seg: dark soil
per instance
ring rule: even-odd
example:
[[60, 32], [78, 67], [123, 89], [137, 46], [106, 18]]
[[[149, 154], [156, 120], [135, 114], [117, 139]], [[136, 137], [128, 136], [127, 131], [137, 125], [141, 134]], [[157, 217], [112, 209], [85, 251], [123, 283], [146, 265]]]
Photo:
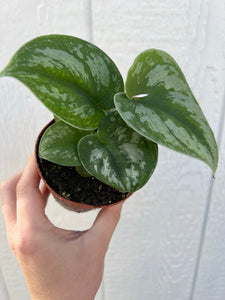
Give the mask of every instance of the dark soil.
[[39, 164], [40, 170], [48, 185], [57, 193], [64, 198], [74, 202], [86, 204], [95, 206], [95, 207], [112, 204], [126, 198], [130, 193], [122, 193], [115, 189], [105, 184], [93, 177], [83, 177], [79, 175], [76, 171], [75, 167], [66, 167], [58, 165], [43, 159], [39, 159]]

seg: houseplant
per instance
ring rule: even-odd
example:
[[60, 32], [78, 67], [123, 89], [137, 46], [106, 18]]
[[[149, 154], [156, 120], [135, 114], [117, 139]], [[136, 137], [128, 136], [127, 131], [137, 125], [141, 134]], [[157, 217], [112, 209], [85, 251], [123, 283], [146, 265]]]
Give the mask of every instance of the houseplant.
[[[213, 133], [179, 67], [173, 58], [164, 51], [153, 49], [147, 50], [138, 55], [128, 72], [125, 87], [120, 73], [111, 59], [101, 50], [93, 44], [74, 37], [62, 35], [48, 35], [36, 38], [28, 42], [17, 51], [0, 75], [14, 77], [27, 86], [36, 96], [54, 115], [54, 119], [42, 132], [37, 141], [36, 154], [38, 164], [41, 175], [45, 177], [47, 185], [57, 190], [57, 197], [69, 204], [76, 202], [85, 202], [88, 206], [78, 205], [78, 211], [115, 203], [126, 197], [143, 186], [150, 178], [157, 164], [158, 149], [157, 143], [174, 150], [201, 160], [208, 164], [214, 175], [218, 162], [218, 152], [216, 143]], [[96, 192], [92, 193], [93, 185]], [[116, 197], [110, 196], [115, 193]]]

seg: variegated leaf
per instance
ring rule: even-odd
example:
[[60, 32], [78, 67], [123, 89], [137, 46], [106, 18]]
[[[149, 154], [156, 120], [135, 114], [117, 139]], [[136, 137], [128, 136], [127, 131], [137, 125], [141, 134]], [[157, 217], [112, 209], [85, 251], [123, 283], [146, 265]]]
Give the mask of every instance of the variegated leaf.
[[54, 116], [55, 122], [61, 121], [60, 120], [55, 114]]
[[122, 77], [114, 63], [104, 52], [94, 45], [78, 38], [62, 35], [48, 35], [36, 38], [30, 41], [20, 48], [13, 57], [8, 65], [0, 74], [0, 76], [11, 76], [19, 80], [27, 86], [43, 103], [46, 107], [62, 120], [72, 126], [82, 129], [89, 130], [97, 128], [99, 122], [104, 115], [104, 111], [114, 108], [113, 98], [114, 94], [124, 89]]
[[78, 144], [78, 151], [80, 160], [86, 170], [95, 177], [101, 181], [117, 189], [122, 192], [132, 192], [139, 189], [148, 181], [156, 166], [157, 162], [157, 157], [158, 151], [157, 144], [148, 140], [134, 131], [124, 122], [116, 111], [109, 114], [101, 121], [96, 135], [88, 135], [82, 138]]
[[177, 151], [199, 159], [208, 164], [215, 174], [218, 162], [218, 150], [214, 135], [201, 109], [191, 91], [180, 68], [171, 56], [165, 52], [158, 50], [153, 49], [145, 51], [138, 56], [129, 70], [126, 83], [126, 93], [118, 93], [114, 99], [115, 105], [124, 121], [136, 131], [150, 140]]
[[45, 159], [60, 165], [67, 166], [80, 166], [81, 164], [78, 157], [77, 146], [78, 143], [81, 138], [86, 135], [92, 133], [92, 132], [77, 129], [68, 125], [62, 121], [58, 121], [51, 125], [44, 133], [41, 139], [39, 146], [39, 156]]
[[77, 173], [83, 177], [88, 177], [93, 176], [91, 174], [87, 172], [85, 168], [81, 165], [80, 166], [76, 166], [76, 169]]

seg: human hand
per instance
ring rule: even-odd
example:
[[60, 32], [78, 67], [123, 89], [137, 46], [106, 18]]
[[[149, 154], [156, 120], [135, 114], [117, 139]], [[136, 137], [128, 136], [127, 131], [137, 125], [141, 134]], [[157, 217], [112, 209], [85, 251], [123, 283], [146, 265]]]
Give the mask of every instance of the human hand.
[[93, 300], [100, 285], [103, 276], [104, 260], [111, 237], [119, 220], [122, 204], [118, 204], [111, 207], [103, 208], [98, 215], [91, 229], [83, 232], [78, 231], [66, 230], [56, 227], [51, 223], [45, 214], [45, 208], [49, 193], [45, 185], [39, 190], [40, 178], [36, 168], [34, 155], [32, 155], [26, 168], [20, 172], [5, 181], [1, 184], [2, 208], [6, 223], [8, 239], [10, 245], [20, 265], [25, 277], [32, 300], [74, 300]]

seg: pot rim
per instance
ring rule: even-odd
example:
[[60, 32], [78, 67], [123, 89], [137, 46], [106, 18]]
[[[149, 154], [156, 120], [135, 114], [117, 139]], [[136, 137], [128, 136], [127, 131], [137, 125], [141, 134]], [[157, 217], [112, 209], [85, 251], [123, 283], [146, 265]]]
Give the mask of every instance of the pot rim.
[[46, 181], [41, 171], [39, 164], [39, 158], [38, 151], [41, 138], [47, 128], [54, 123], [55, 123], [55, 119], [52, 119], [41, 131], [38, 136], [35, 143], [35, 159], [38, 172], [42, 180], [49, 190], [58, 201], [64, 206], [68, 209], [74, 210], [79, 212], [86, 211], [108, 207], [116, 205], [129, 198], [132, 194], [132, 193], [128, 195], [125, 199], [122, 199], [114, 203], [109, 204], [100, 206], [97, 206], [71, 201], [63, 197], [53, 190]]

